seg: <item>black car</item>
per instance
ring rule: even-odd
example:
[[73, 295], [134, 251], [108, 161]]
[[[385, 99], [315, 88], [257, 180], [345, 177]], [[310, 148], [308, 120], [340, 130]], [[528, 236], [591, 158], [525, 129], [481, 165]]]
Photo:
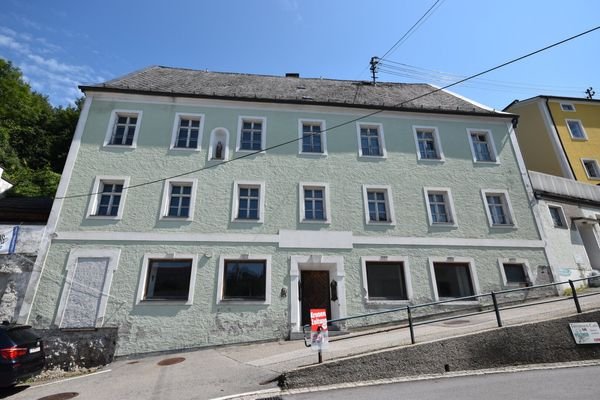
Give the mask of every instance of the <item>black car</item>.
[[39, 374], [45, 366], [45, 357], [43, 343], [38, 334], [29, 326], [25, 325], [11, 324], [5, 321], [0, 326], [0, 387], [8, 387], [13, 386], [19, 381], [30, 377]]

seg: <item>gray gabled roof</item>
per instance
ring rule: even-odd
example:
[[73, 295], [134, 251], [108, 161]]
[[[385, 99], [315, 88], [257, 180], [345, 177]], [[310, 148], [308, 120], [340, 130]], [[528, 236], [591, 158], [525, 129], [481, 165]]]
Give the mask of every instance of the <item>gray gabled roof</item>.
[[459, 114], [471, 114], [509, 117], [509, 114], [493, 110], [445, 91], [440, 91], [427, 95], [438, 88], [425, 84], [394, 83], [378, 82], [375, 86], [369, 82], [312, 78], [285, 77], [232, 73], [225, 73], [157, 66], [152, 66], [100, 84], [79, 86], [84, 91], [101, 91], [152, 94], [175, 96], [228, 99], [247, 101], [274, 102], [388, 109]]

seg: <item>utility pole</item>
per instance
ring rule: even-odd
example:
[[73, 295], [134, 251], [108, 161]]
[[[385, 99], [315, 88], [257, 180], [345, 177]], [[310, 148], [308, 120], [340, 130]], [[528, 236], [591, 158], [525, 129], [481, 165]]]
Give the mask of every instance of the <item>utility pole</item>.
[[372, 74], [372, 78], [373, 84], [376, 84], [376, 78], [377, 78], [376, 74], [379, 61], [379, 58], [375, 56], [373, 57], [371, 57], [370, 64], [370, 69]]
[[587, 95], [587, 99], [589, 99], [591, 100], [595, 94], [595, 92], [592, 87], [589, 87], [585, 92]]

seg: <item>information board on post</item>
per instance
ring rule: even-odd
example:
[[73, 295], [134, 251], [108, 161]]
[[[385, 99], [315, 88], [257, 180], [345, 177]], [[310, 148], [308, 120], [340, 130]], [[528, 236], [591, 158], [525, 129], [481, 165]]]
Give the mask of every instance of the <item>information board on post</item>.
[[328, 345], [328, 338], [327, 315], [325, 309], [310, 309], [311, 329], [311, 348], [315, 351], [321, 351], [327, 349]]
[[569, 323], [570, 328], [574, 338], [576, 344], [600, 344], [600, 328], [597, 322], [585, 322], [581, 323]]

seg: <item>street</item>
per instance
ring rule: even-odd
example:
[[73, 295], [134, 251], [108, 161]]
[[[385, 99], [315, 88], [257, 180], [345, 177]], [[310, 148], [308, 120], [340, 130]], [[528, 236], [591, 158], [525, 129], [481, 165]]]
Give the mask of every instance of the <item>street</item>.
[[432, 400], [436, 399], [453, 400], [475, 399], [498, 400], [523, 399], [532, 400], [539, 399], [548, 400], [552, 399], [561, 400], [572, 398], [598, 398], [600, 394], [600, 385], [597, 380], [600, 373], [600, 365], [589, 367], [578, 367], [547, 370], [539, 370], [437, 379], [398, 383], [319, 392], [314, 392], [295, 395], [283, 396], [287, 400], [319, 399], [336, 400], [364, 399], [391, 400], [404, 399]]

